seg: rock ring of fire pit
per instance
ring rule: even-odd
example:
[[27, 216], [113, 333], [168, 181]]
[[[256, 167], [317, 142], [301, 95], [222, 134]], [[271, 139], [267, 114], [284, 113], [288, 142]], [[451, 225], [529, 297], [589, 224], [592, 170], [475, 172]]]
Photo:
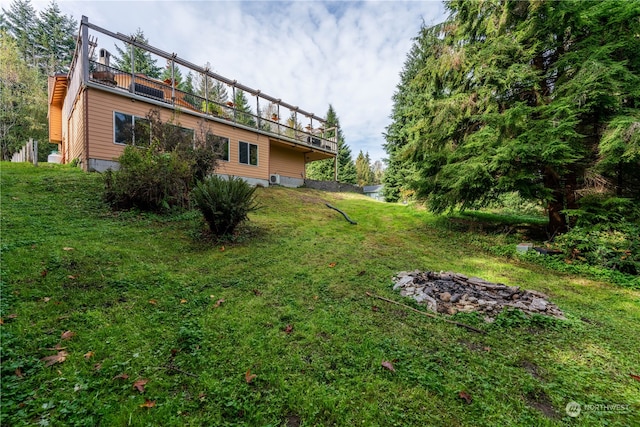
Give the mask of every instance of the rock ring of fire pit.
[[554, 304], [548, 301], [548, 297], [544, 294], [536, 291], [526, 290], [497, 283], [488, 282], [482, 279], [451, 272], [422, 272], [418, 270], [411, 272], [399, 272], [394, 279], [394, 290], [399, 290], [401, 295], [415, 299], [418, 303], [423, 304], [431, 311], [450, 315], [460, 312], [478, 312], [483, 315], [486, 322], [492, 322], [501, 311], [508, 308], [519, 309], [528, 314], [539, 314], [564, 319], [563, 312]]

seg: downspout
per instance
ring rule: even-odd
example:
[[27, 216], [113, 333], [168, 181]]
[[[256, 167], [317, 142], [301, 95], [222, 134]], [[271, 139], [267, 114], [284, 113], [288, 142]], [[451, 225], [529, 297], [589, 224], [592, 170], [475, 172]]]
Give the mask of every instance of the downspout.
[[84, 124], [83, 128], [84, 138], [84, 157], [85, 162], [83, 168], [88, 172], [89, 164], [89, 141], [88, 128], [89, 130], [88, 122], [89, 118], [88, 109], [87, 83], [89, 78], [89, 69], [88, 64], [89, 48], [88, 23], [88, 18], [84, 15], [82, 18], [81, 41], [82, 45], [80, 61], [81, 61], [82, 77], [83, 104], [84, 114]]
[[83, 89], [83, 95], [84, 121], [84, 130], [85, 164], [85, 170], [89, 172], [89, 127], [88, 123], [89, 119], [88, 108], [88, 91], [86, 85]]

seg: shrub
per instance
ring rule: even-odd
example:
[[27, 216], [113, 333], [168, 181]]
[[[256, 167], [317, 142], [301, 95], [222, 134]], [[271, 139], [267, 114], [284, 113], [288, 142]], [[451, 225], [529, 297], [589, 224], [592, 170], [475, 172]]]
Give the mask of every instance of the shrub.
[[568, 211], [569, 215], [576, 219], [576, 226], [568, 232], [558, 237], [556, 242], [566, 255], [574, 260], [631, 274], [640, 274], [640, 207], [630, 199], [598, 196], [588, 196], [580, 200], [580, 209]]
[[117, 209], [127, 209], [135, 207], [143, 210], [158, 211], [175, 206], [186, 206], [192, 176], [188, 162], [175, 152], [165, 153], [157, 150], [156, 146], [153, 144], [146, 148], [131, 146], [127, 146], [119, 159], [120, 167], [118, 171], [107, 171], [104, 176], [105, 188], [104, 197], [107, 202]]
[[198, 183], [191, 193], [193, 203], [202, 213], [212, 233], [217, 236], [232, 234], [238, 225], [248, 219], [248, 213], [257, 210], [258, 206], [255, 197], [256, 188], [251, 186], [241, 178], [233, 177], [226, 179], [213, 175]]
[[202, 125], [198, 134], [170, 122], [162, 122], [158, 110], [151, 110], [147, 115], [148, 124], [142, 127], [129, 130], [135, 134], [138, 146], [128, 145], [118, 160], [120, 167], [118, 171], [108, 171], [105, 175], [105, 186], [104, 199], [117, 209], [127, 209], [135, 207], [142, 210], [159, 211], [177, 206], [182, 207], [187, 206], [189, 194], [195, 183], [213, 172], [220, 154], [220, 141], [209, 134]]

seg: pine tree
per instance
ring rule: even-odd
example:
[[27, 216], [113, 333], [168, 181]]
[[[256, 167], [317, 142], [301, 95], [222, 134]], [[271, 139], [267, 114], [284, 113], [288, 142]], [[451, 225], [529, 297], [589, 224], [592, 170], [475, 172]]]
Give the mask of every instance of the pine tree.
[[36, 41], [38, 48], [38, 61], [40, 68], [44, 71], [46, 75], [51, 75], [57, 72], [68, 72], [73, 57], [75, 46], [75, 32], [77, 29], [77, 23], [72, 17], [62, 14], [58, 5], [54, 0], [39, 14], [39, 23], [36, 35]]
[[370, 157], [368, 153], [364, 154], [360, 151], [356, 159], [355, 165], [357, 176], [357, 185], [361, 186], [365, 186], [373, 184], [373, 175], [371, 167]]
[[[387, 151], [390, 161], [386, 181], [400, 180], [400, 185], [414, 188], [431, 209], [438, 212], [457, 207], [466, 208], [481, 206], [493, 200], [501, 193], [517, 191], [525, 198], [543, 200], [548, 205], [550, 233], [562, 232], [567, 226], [562, 210], [576, 207], [577, 192], [590, 191], [590, 181], [605, 181], [621, 195], [639, 197], [640, 138], [636, 136], [640, 127], [640, 37], [640, 9], [635, 2], [604, 1], [600, 2], [506, 1], [473, 2], [454, 0], [447, 2], [450, 17], [441, 25], [422, 29], [408, 58], [394, 102], [393, 121], [387, 130]], [[412, 173], [401, 179], [398, 172], [403, 169]]]
[[249, 105], [246, 96], [242, 90], [236, 88], [234, 101], [235, 115], [235, 119], [238, 123], [246, 125], [252, 127], [256, 127], [256, 122]]
[[2, 9], [2, 29], [15, 39], [18, 50], [22, 59], [28, 64], [33, 66], [37, 65], [37, 60], [39, 51], [37, 43], [38, 18], [35, 10], [29, 0], [14, 0], [10, 5], [8, 10]]
[[[143, 74], [151, 78], [159, 78], [161, 74], [162, 68], [156, 65], [157, 60], [152, 57], [151, 53], [141, 48], [134, 46], [134, 60], [133, 58], [134, 72], [137, 74]], [[131, 61], [131, 44], [125, 42], [125, 47], [124, 49], [117, 45], [115, 47], [117, 53], [113, 59], [115, 68], [125, 72], [132, 72]], [[133, 36], [136, 41], [148, 44], [147, 38], [145, 38], [144, 33], [139, 27]]]
[[[337, 153], [338, 171], [338, 182], [356, 184], [356, 174], [355, 165], [351, 156], [351, 150], [344, 140], [344, 136], [340, 127], [339, 119], [331, 103], [326, 114], [326, 128], [338, 127], [337, 141], [338, 155]], [[330, 181], [334, 180], [335, 168], [333, 159], [328, 159], [310, 163], [307, 165], [306, 174], [309, 179]], [[335, 138], [335, 130], [327, 131], [324, 136], [326, 138]]]

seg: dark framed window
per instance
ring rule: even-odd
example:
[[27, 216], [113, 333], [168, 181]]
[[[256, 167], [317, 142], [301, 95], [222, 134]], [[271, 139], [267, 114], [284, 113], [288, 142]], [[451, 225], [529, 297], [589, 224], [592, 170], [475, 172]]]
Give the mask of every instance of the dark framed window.
[[229, 161], [229, 138], [211, 134], [207, 134], [207, 143], [212, 147], [217, 150], [220, 154], [220, 160], [225, 161]]
[[239, 142], [239, 163], [251, 165], [256, 166], [258, 165], [258, 145], [240, 141]]
[[114, 112], [114, 141], [116, 144], [137, 145], [149, 145], [151, 136], [150, 127], [150, 123], [148, 119], [119, 112]]

